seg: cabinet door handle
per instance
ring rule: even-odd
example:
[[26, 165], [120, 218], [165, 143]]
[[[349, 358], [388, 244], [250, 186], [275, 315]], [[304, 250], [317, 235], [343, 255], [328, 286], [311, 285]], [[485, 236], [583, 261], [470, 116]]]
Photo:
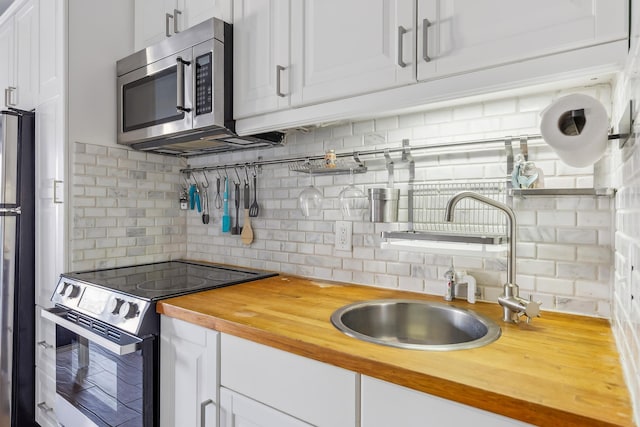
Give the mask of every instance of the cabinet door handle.
[[16, 104], [11, 102], [12, 94], [15, 89], [16, 91], [16, 87], [8, 86], [10, 87], [5, 88], [5, 93], [4, 91], [5, 99], [5, 105], [7, 108], [10, 107], [14, 107], [17, 105]]
[[178, 28], [178, 16], [182, 14], [182, 13], [180, 10], [176, 9], [174, 9], [173, 22], [173, 30], [175, 34], [179, 33], [180, 32]]
[[172, 19], [174, 19], [174, 16], [168, 13], [166, 13], [165, 16], [165, 33], [166, 37], [171, 37], [172, 35], [170, 32], [170, 28], [169, 21]]
[[428, 29], [431, 25], [431, 23], [427, 18], [423, 19], [423, 59], [426, 63], [431, 61], [431, 59], [428, 54]]
[[40, 409], [45, 412], [49, 412], [53, 411], [53, 408], [47, 405], [45, 401], [38, 403], [37, 406]]
[[190, 65], [190, 62], [184, 60], [180, 57], [176, 58], [177, 66], [177, 94], [176, 107], [179, 112], [189, 112], [192, 110], [190, 108], [186, 108], [184, 104], [185, 96], [185, 84], [184, 69], [185, 65]]
[[398, 44], [397, 49], [398, 47], [397, 61], [398, 65], [403, 68], [407, 66], [407, 65], [403, 60], [403, 35], [407, 33], [408, 31], [403, 26], [399, 26], [398, 29]]
[[201, 427], [205, 427], [206, 425], [206, 407], [210, 404], [214, 404], [215, 407], [215, 405], [212, 399], [208, 399], [200, 404], [200, 413], [201, 417], [200, 419], [201, 423]]
[[276, 68], [276, 92], [277, 96], [281, 97], [285, 97], [287, 95], [281, 91], [281, 74], [285, 69], [286, 68], [279, 65], [277, 65]]
[[52, 345], [48, 343], [44, 340], [42, 341], [37, 342], [37, 345], [45, 349], [48, 349], [53, 348], [53, 345]]
[[60, 180], [54, 180], [53, 183], [53, 203], [56, 204], [62, 204], [64, 203], [64, 199], [63, 194], [64, 194], [64, 190], [63, 186], [64, 182]]

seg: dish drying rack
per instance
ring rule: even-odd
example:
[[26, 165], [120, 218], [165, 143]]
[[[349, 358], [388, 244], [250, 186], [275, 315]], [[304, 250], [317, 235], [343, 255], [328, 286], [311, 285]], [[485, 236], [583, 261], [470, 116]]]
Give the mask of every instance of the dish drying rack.
[[[418, 246], [405, 241], [426, 241], [481, 244], [486, 245], [503, 245], [507, 243], [507, 221], [505, 215], [499, 210], [470, 198], [466, 198], [457, 203], [453, 222], [445, 222], [445, 211], [448, 200], [457, 193], [463, 191], [472, 191], [500, 202], [509, 205], [509, 184], [506, 180], [499, 180], [468, 182], [433, 182], [413, 185], [409, 190], [409, 210], [408, 214], [409, 230], [385, 232], [381, 233], [387, 244], [404, 244], [404, 246]], [[503, 251], [504, 247], [496, 247], [494, 251]]]

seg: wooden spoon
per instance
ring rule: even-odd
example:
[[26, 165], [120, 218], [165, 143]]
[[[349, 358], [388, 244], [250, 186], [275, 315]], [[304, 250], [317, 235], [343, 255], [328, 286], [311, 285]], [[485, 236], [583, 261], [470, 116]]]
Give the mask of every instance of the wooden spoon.
[[251, 226], [250, 217], [250, 212], [249, 210], [250, 206], [249, 202], [250, 196], [248, 183], [246, 183], [244, 191], [244, 222], [241, 234], [241, 239], [243, 244], [248, 245], [252, 244], [253, 238], [253, 231]]

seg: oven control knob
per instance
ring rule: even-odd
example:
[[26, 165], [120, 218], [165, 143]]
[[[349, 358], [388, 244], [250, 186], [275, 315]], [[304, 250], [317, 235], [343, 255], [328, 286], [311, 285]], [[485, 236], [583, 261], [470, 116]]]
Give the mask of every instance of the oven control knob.
[[124, 302], [124, 300], [120, 298], [114, 298], [110, 301], [109, 312], [115, 315], [119, 314], [120, 309], [122, 305]]
[[136, 317], [138, 313], [138, 305], [132, 302], [125, 302], [120, 309], [119, 313], [122, 317], [126, 319], [130, 319]]
[[74, 298], [78, 296], [80, 292], [80, 286], [68, 283], [64, 283], [64, 284], [60, 292], [60, 294], [64, 297], [71, 298], [69, 299]]

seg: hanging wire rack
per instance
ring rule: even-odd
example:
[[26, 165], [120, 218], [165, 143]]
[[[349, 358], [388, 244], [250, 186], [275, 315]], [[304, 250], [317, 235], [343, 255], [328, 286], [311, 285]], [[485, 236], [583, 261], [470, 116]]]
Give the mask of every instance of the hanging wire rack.
[[367, 167], [361, 162], [357, 156], [354, 156], [353, 159], [343, 158], [337, 158], [331, 167], [327, 166], [324, 159], [305, 159], [307, 160], [289, 163], [289, 170], [297, 172], [316, 174], [320, 175], [325, 174], [338, 175], [336, 174], [363, 173], [367, 171]]
[[413, 188], [413, 231], [424, 232], [451, 233], [481, 236], [506, 236], [506, 217], [501, 211], [485, 204], [469, 198], [461, 200], [456, 207], [453, 222], [445, 222], [445, 208], [448, 201], [455, 194], [462, 191], [472, 191], [500, 202], [507, 203], [508, 189], [506, 180], [492, 181], [464, 182], [436, 182], [425, 184], [415, 184]]

